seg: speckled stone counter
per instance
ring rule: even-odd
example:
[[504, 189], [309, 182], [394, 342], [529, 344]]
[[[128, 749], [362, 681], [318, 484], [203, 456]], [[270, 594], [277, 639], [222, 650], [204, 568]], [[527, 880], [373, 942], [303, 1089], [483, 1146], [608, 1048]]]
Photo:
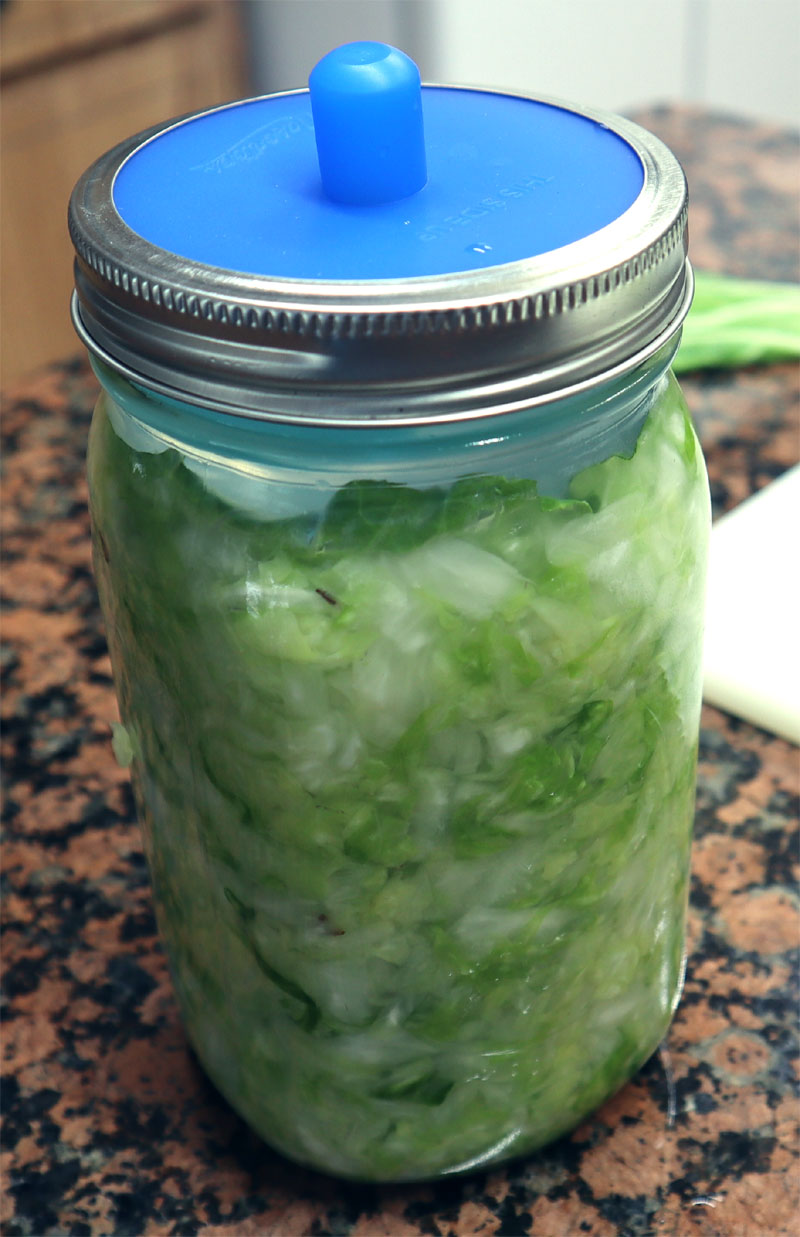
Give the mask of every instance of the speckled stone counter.
[[[84, 361], [76, 359], [42, 372], [9, 394], [5, 416], [4, 731], [6, 841], [4, 854], [5, 996], [3, 1119], [3, 1234], [201, 1234], [205, 1237], [303, 1237], [307, 1235], [495, 1237], [780, 1237], [798, 1232], [796, 973], [797, 748], [710, 708], [704, 711], [690, 921], [690, 957], [683, 1001], [664, 1045], [628, 1086], [576, 1131], [540, 1154], [495, 1171], [435, 1185], [368, 1187], [345, 1184], [297, 1168], [263, 1146], [213, 1090], [187, 1047], [155, 929], [147, 876], [127, 775], [114, 762], [108, 737], [116, 711], [91, 572], [83, 458], [95, 383]], [[696, 265], [746, 275], [796, 279], [797, 145], [786, 132], [696, 113], [657, 111], [644, 118], [684, 159], [693, 189], [692, 248]], [[730, 507], [794, 463], [798, 448], [797, 369], [775, 367], [691, 378], [684, 383], [708, 456], [716, 510]]]

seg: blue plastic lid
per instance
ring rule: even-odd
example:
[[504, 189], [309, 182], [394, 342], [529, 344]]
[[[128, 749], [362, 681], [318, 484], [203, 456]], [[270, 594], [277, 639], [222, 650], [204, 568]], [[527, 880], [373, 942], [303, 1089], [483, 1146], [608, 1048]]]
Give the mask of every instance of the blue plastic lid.
[[153, 244], [194, 262], [262, 276], [339, 281], [412, 277], [475, 270], [537, 256], [584, 238], [617, 219], [639, 197], [645, 179], [641, 159], [625, 139], [596, 120], [562, 107], [521, 97], [468, 89], [429, 87], [420, 88], [416, 66], [400, 52], [383, 44], [359, 43], [336, 49], [311, 73], [310, 90], [226, 105], [163, 130], [127, 157], [112, 187], [114, 204], [127, 226]]
[[674, 156], [656, 137], [623, 118], [571, 108], [568, 104], [476, 89], [420, 86], [418, 69], [403, 53], [380, 43], [356, 43], [334, 50], [312, 71], [309, 90], [230, 104], [134, 135], [99, 157], [74, 186], [68, 221], [76, 252], [73, 321], [92, 354], [145, 390], [231, 415], [324, 426], [424, 425], [534, 408], [667, 355], [691, 302], [692, 278], [687, 256], [685, 175]]

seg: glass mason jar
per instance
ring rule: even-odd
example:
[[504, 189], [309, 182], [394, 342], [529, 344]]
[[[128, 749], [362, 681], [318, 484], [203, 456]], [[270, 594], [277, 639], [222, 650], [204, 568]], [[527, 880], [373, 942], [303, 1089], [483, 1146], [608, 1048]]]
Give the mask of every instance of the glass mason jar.
[[[103, 386], [90, 434], [89, 470], [95, 565], [123, 724], [114, 746], [131, 768], [161, 930], [187, 1032], [213, 1082], [265, 1140], [300, 1162], [350, 1178], [396, 1181], [466, 1171], [536, 1148], [569, 1129], [626, 1081], [663, 1038], [680, 992], [699, 709], [703, 589], [709, 508], [703, 459], [670, 364], [692, 288], [684, 251], [685, 189], [679, 188], [657, 238], [634, 236], [649, 291], [630, 308], [638, 274], [604, 281], [609, 304], [585, 326], [580, 300], [542, 268], [499, 272], [505, 287], [529, 286], [547, 308], [539, 315], [483, 313], [499, 284], [472, 289], [474, 319], [458, 333], [417, 304], [423, 285], [394, 287], [380, 312], [400, 327], [377, 332], [373, 309], [349, 306], [350, 347], [325, 351], [337, 325], [312, 336], [327, 365], [322, 381], [304, 360], [303, 314], [279, 316], [275, 281], [246, 294], [270, 298], [272, 318], [259, 317], [263, 366], [253, 380], [253, 338], [176, 302], [155, 311], [115, 273], [125, 247], [93, 200], [142, 138], [109, 155], [72, 200], [78, 281], [75, 317]], [[176, 274], [175, 256], [156, 245], [137, 255], [137, 277]], [[302, 286], [312, 314], [343, 314], [341, 303], [321, 309], [316, 287]], [[541, 352], [542, 321], [566, 334]], [[213, 270], [216, 292], [243, 277]], [[413, 351], [401, 325], [418, 313]], [[653, 268], [662, 308], [653, 312]], [[649, 141], [627, 125], [626, 142]], [[364, 289], [337, 287], [339, 301]]]

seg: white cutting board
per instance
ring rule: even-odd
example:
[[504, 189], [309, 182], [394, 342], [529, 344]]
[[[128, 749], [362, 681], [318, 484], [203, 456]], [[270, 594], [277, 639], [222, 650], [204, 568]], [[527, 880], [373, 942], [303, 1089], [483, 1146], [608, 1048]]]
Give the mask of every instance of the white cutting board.
[[704, 697], [708, 702], [800, 744], [800, 464], [716, 521], [711, 536], [704, 662]]

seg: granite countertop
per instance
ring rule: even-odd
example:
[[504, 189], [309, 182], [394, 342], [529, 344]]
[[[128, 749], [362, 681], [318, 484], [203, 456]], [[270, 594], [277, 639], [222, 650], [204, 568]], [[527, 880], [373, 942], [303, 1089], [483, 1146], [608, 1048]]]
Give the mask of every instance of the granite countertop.
[[[6, 841], [4, 862], [5, 994], [3, 1121], [4, 1235], [192, 1234], [217, 1237], [320, 1235], [494, 1237], [780, 1237], [797, 1231], [798, 1177], [796, 997], [792, 953], [799, 940], [795, 883], [798, 753], [790, 744], [713, 709], [703, 711], [686, 991], [664, 1046], [619, 1094], [570, 1135], [538, 1154], [494, 1171], [432, 1185], [366, 1187], [342, 1183], [295, 1167], [264, 1146], [215, 1092], [186, 1045], [154, 924], [147, 876], [127, 774], [115, 764], [108, 739], [116, 708], [91, 572], [83, 459], [95, 382], [84, 360], [75, 358], [40, 372], [9, 394], [5, 416], [4, 735]], [[675, 109], [642, 116], [682, 157], [692, 185], [691, 247], [696, 266], [767, 278], [796, 279], [797, 144], [791, 134], [772, 127]], [[693, 377], [684, 383], [707, 452], [716, 512], [730, 507], [796, 462], [798, 369], [783, 365]]]

